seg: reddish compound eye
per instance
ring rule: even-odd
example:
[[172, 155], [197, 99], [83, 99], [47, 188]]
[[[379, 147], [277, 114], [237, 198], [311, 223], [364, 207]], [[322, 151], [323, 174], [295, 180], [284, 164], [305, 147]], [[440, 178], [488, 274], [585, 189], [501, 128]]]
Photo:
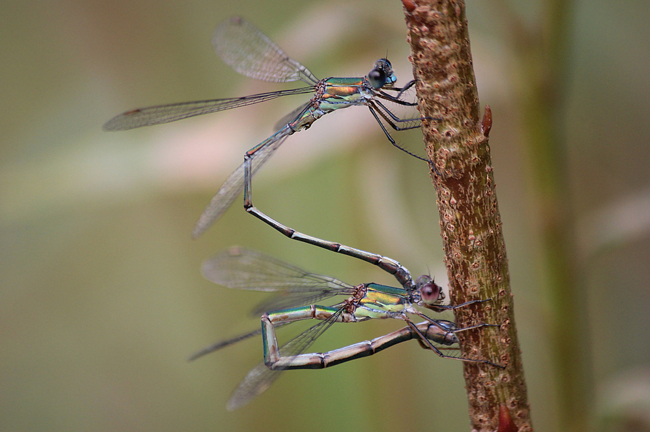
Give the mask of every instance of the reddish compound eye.
[[431, 281], [421, 286], [420, 291], [421, 297], [424, 302], [428, 304], [432, 304], [436, 302], [440, 298], [441, 288], [435, 282]]

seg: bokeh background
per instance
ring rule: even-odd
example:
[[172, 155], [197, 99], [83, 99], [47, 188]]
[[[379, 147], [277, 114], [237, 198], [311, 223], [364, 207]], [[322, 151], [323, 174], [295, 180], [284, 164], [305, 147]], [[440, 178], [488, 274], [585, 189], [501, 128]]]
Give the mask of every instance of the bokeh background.
[[[26, 2], [3, 1], [0, 21], [2, 96], [0, 100], [0, 431], [356, 430], [468, 430], [461, 363], [441, 360], [415, 343], [403, 344], [378, 355], [326, 370], [287, 372], [269, 391], [238, 412], [224, 410], [230, 392], [262, 356], [258, 338], [188, 364], [187, 356], [210, 343], [259, 327], [259, 321], [247, 311], [265, 296], [259, 293], [230, 291], [200, 277], [201, 261], [232, 244], [257, 249], [304, 268], [354, 283], [395, 281], [371, 265], [289, 240], [243, 212], [239, 202], [203, 237], [192, 241], [189, 234], [200, 212], [229, 173], [241, 163], [243, 152], [270, 134], [273, 123], [303, 100], [289, 99], [155, 127], [114, 134], [101, 131], [102, 123], [122, 111], [147, 105], [234, 96], [289, 87], [255, 82], [238, 75], [214, 56], [210, 41], [214, 26], [232, 15], [243, 14], [319, 77], [365, 75], [377, 58], [389, 55], [402, 84], [411, 78], [402, 7], [398, 1], [220, 1], [122, 0]], [[575, 247], [580, 344], [585, 348], [589, 424], [596, 430], [650, 430], [650, 158], [649, 9], [643, 0], [591, 1], [573, 2], [563, 105], [558, 107], [570, 218], [575, 227]], [[255, 179], [255, 204], [271, 216], [304, 232], [394, 257], [416, 274], [428, 273], [445, 282], [434, 195], [426, 165], [391, 148], [365, 108], [356, 108], [322, 118], [309, 130], [292, 136]], [[540, 250], [539, 194], [530, 173], [535, 155], [527, 146], [525, 125], [521, 121], [527, 77], [505, 17], [514, 15], [524, 26], [539, 27], [545, 2], [468, 2], [467, 12], [481, 102], [490, 104], [494, 113], [491, 146], [534, 426], [539, 430], [563, 430], [558, 411], [559, 382], [553, 366], [554, 341], [549, 332], [553, 306]], [[336, 326], [314, 348], [324, 350], [375, 337], [401, 327], [395, 321]], [[421, 147], [420, 132], [394, 134], [404, 146]]]

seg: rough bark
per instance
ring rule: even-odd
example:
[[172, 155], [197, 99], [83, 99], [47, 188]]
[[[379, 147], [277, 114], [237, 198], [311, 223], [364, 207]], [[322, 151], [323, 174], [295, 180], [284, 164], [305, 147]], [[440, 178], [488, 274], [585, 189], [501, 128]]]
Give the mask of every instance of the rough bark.
[[491, 298], [489, 302], [462, 308], [456, 310], [456, 324], [462, 327], [484, 322], [498, 324], [500, 328], [486, 328], [459, 333], [462, 357], [486, 359], [504, 365], [505, 369], [483, 364], [463, 363], [472, 429], [479, 431], [531, 431], [532, 426], [520, 351], [515, 324], [506, 250], [498, 206], [488, 142], [489, 131], [492, 123], [491, 112], [487, 106], [483, 118], [479, 118], [479, 103], [472, 63], [464, 2], [449, 0], [404, 0], [407, 27], [421, 116], [432, 119], [423, 121], [423, 131], [428, 153], [436, 168], [431, 175], [436, 192], [441, 232], [453, 305], [471, 300]]

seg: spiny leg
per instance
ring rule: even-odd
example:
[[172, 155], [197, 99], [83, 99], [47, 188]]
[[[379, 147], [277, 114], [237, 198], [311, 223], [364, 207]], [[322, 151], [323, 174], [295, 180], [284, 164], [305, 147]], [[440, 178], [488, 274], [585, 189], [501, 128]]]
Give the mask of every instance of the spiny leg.
[[490, 298], [486, 299], [480, 299], [472, 300], [456, 305], [432, 305], [427, 307], [438, 312], [445, 310], [454, 310], [468, 306], [468, 305], [484, 303], [493, 300]]
[[411, 321], [407, 319], [406, 321], [409, 326], [419, 335], [420, 341], [442, 358], [446, 358], [458, 360], [466, 362], [487, 364], [496, 367], [503, 369], [506, 367], [496, 364], [487, 360], [479, 359], [466, 359], [468, 358], [450, 356], [442, 353], [436, 346], [431, 343]]
[[433, 166], [431, 161], [429, 159], [423, 158], [409, 151], [397, 144], [385, 127], [381, 121], [376, 111], [373, 107], [371, 103], [368, 103], [367, 105], [371, 113], [374, 117], [389, 141], [395, 147], [407, 154], [415, 158], [423, 161], [428, 163]]
[[443, 327], [442, 323], [447, 323], [447, 321], [437, 320], [433, 319], [422, 313], [418, 311], [409, 312], [420, 317], [426, 320], [432, 325], [439, 328], [439, 329], [448, 333], [453, 333], [453, 334], [469, 330], [482, 328], [487, 327], [501, 327], [497, 324], [481, 323], [465, 327], [459, 329], [455, 327], [455, 324], [453, 324], [453, 328], [446, 324]]
[[[408, 118], [404, 119], [397, 116], [388, 108], [376, 99], [370, 102], [369, 102], [392, 128], [397, 131], [408, 130], [417, 128], [421, 127], [421, 121], [426, 120], [431, 120], [442, 121], [442, 118], [430, 117], [422, 117]], [[404, 126], [400, 127], [395, 123], [408, 123], [412, 122], [417, 123], [411, 126]]]
[[[366, 104], [392, 145], [406, 153], [420, 160], [427, 162], [437, 175], [441, 176], [432, 160], [418, 156], [398, 145], [389, 133], [379, 118], [378, 115], [382, 117], [391, 127], [393, 129], [397, 131], [408, 130], [421, 127], [421, 120], [435, 120], [440, 121], [440, 118], [426, 117], [403, 119], [399, 118], [386, 107], [377, 100], [376, 99]], [[410, 126], [398, 126], [397, 123], [407, 123], [410, 122], [416, 122], [418, 123]]]
[[418, 102], [409, 102], [401, 100], [401, 96], [413, 86], [416, 82], [416, 80], [411, 80], [401, 88], [387, 88], [384, 90], [396, 91], [399, 93], [395, 96], [390, 95], [381, 90], [377, 92], [379, 94], [394, 102], [404, 105], [412, 106], [416, 106]]

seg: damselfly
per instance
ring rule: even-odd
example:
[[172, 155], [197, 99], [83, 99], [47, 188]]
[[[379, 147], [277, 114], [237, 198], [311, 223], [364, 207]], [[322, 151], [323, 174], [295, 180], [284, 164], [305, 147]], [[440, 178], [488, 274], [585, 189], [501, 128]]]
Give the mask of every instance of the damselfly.
[[[397, 144], [383, 124], [381, 118], [394, 130], [414, 129], [420, 126], [422, 118], [401, 119], [388, 109], [380, 100], [414, 107], [416, 103], [402, 100], [403, 93], [414, 85], [415, 81], [411, 81], [401, 88], [395, 87], [396, 76], [389, 61], [384, 58], [378, 60], [367, 76], [347, 78], [336, 77], [319, 80], [304, 66], [289, 57], [274, 43], [258, 29], [240, 17], [234, 17], [217, 26], [212, 40], [215, 51], [224, 62], [243, 75], [268, 82], [289, 82], [301, 80], [310, 86], [299, 88], [258, 94], [237, 98], [219, 99], [154, 106], [131, 110], [117, 116], [105, 123], [104, 129], [110, 131], [123, 130], [170, 122], [199, 115], [250, 105], [288, 95], [314, 94], [311, 100], [293, 111], [278, 122], [276, 133], [244, 153], [244, 163], [229, 176], [202, 214], [193, 231], [193, 237], [198, 236], [217, 220], [228, 209], [243, 189], [245, 208], [252, 207], [251, 178], [285, 140], [289, 136], [298, 131], [309, 128], [317, 119], [330, 112], [355, 105], [366, 105], [377, 121], [388, 139], [395, 146], [417, 158], [428, 161], [407, 151]], [[396, 95], [387, 94], [384, 90], [394, 91]]]
[[[262, 315], [262, 328], [209, 347], [192, 356], [193, 359], [258, 334], [262, 335], [264, 351], [264, 361], [251, 370], [232, 395], [228, 405], [228, 409], [236, 409], [266, 390], [284, 369], [323, 368], [370, 355], [401, 342], [415, 338], [425, 347], [432, 350], [441, 357], [502, 367], [487, 360], [455, 357], [444, 354], [432, 342], [447, 345], [457, 342], [455, 332], [492, 325], [482, 324], [458, 330], [452, 321], [435, 320], [414, 308], [420, 306], [436, 310], [444, 296], [439, 286], [428, 276], [419, 277], [414, 291], [372, 283], [367, 283], [353, 286], [334, 278], [312, 273], [259, 253], [239, 248], [233, 248], [206, 261], [202, 268], [204, 276], [211, 281], [231, 288], [274, 292], [278, 294], [257, 307], [252, 313]], [[406, 322], [406, 328], [373, 340], [355, 344], [325, 353], [302, 354], [312, 343], [336, 322], [359, 322], [372, 319], [399, 319]], [[275, 327], [307, 319], [315, 319], [321, 321], [280, 347], [276, 338]], [[331, 306], [321, 306], [314, 303], [342, 295], [348, 298]], [[408, 315], [415, 315], [427, 321], [417, 324], [412, 322]], [[452, 307], [456, 308], [484, 301], [476, 300]]]

